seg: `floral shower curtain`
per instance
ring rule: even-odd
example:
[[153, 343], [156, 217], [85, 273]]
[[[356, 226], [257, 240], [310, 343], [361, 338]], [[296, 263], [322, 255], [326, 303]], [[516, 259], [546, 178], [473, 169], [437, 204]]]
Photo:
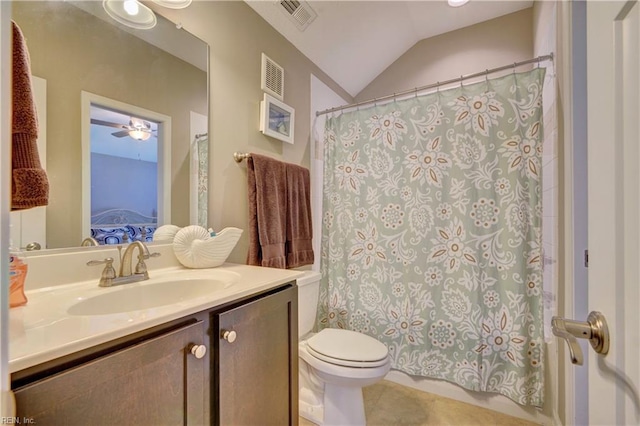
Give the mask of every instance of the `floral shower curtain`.
[[500, 393], [523, 405], [543, 405], [543, 357], [541, 223], [542, 86], [545, 69], [536, 69], [474, 84], [347, 113], [328, 119], [325, 131], [322, 252], [322, 277], [318, 323], [319, 327], [348, 328], [370, 335], [388, 345], [393, 368], [410, 374], [451, 381], [471, 390]]
[[208, 154], [209, 141], [208, 136], [197, 137], [194, 141], [197, 166], [197, 173], [196, 177], [197, 181], [197, 225], [207, 228], [208, 224], [208, 171], [209, 167]]

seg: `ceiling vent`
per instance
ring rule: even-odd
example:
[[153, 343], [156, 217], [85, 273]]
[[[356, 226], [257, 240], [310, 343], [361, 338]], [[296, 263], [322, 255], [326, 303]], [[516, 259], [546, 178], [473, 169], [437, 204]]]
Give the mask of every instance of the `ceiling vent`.
[[294, 0], [281, 0], [276, 3], [279, 8], [296, 26], [300, 31], [304, 31], [313, 21], [317, 16], [317, 14], [307, 2]]
[[284, 69], [279, 65], [263, 53], [262, 54], [262, 63], [261, 86], [262, 90], [276, 97], [281, 100], [283, 100], [284, 94]]

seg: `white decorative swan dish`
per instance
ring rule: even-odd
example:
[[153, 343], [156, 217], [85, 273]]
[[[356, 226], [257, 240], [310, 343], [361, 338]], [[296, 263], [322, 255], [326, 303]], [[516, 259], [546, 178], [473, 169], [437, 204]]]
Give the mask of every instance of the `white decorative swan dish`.
[[211, 268], [219, 266], [226, 261], [227, 258], [237, 243], [243, 231], [242, 229], [231, 227], [225, 228], [218, 232], [215, 237], [211, 237], [210, 232], [202, 227], [193, 225], [180, 229], [176, 234], [173, 241], [173, 247], [175, 255], [182, 265], [189, 268]]

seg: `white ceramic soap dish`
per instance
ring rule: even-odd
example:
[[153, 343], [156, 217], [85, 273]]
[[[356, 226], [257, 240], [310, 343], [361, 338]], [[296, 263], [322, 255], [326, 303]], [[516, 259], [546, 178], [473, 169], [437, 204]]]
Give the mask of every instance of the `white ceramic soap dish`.
[[225, 228], [218, 232], [215, 237], [211, 237], [210, 232], [203, 227], [192, 225], [181, 229], [176, 233], [173, 242], [173, 247], [175, 255], [182, 265], [189, 268], [211, 268], [219, 266], [226, 261], [227, 258], [237, 243], [243, 231], [242, 229], [231, 227]]

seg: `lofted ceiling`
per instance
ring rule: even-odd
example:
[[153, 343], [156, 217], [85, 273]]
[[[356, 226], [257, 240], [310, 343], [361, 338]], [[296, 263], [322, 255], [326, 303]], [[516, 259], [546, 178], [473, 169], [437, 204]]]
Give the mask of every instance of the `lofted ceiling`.
[[472, 0], [464, 6], [456, 8], [450, 7], [445, 0], [399, 1], [335, 1], [311, 0], [307, 2], [317, 14], [317, 18], [302, 32], [283, 11], [279, 0], [245, 0], [248, 5], [351, 95], [355, 96], [418, 41], [524, 9], [532, 6], [533, 0], [502, 0], [498, 1]]

